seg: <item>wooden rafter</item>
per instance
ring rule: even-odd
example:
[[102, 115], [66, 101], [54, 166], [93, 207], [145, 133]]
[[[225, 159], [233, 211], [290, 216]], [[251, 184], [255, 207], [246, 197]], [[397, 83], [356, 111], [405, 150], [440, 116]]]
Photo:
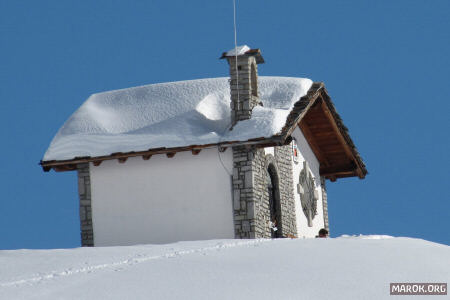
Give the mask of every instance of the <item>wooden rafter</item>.
[[[299, 124], [303, 118], [309, 110], [315, 103], [320, 93], [316, 92], [314, 95], [310, 100], [309, 102], [299, 115], [298, 115], [293, 123], [294, 124]], [[293, 126], [287, 130], [286, 134], [286, 138], [290, 136], [293, 132], [295, 130], [296, 126]], [[294, 105], [294, 110], [296, 109]]]
[[193, 149], [191, 150], [193, 155], [198, 155], [201, 151], [203, 149]]
[[302, 120], [299, 124], [299, 126], [308, 143], [313, 151], [320, 163], [322, 163], [327, 166], [330, 164], [326, 157], [325, 156], [316, 142], [315, 137], [310, 130], [308, 126], [304, 120]]
[[118, 157], [118, 162], [121, 163], [125, 163], [127, 161], [128, 157], [120, 157], [119, 159]]

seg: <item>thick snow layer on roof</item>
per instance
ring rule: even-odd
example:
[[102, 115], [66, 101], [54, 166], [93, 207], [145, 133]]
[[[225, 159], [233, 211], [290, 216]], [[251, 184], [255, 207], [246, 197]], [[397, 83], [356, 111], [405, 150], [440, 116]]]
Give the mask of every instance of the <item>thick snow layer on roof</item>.
[[[164, 245], [149, 245], [49, 250], [20, 250], [0, 251], [0, 299], [202, 299], [306, 299], [310, 300], [329, 299], [337, 300], [360, 299], [372, 300], [398, 299], [390, 295], [389, 282], [416, 282], [441, 283], [450, 282], [450, 247], [418, 239], [404, 238], [388, 238], [377, 236], [333, 238], [326, 239], [220, 240], [182, 242]], [[413, 296], [399, 299], [445, 299], [438, 296]]]
[[294, 103], [306, 94], [313, 82], [309, 79], [282, 77], [261, 77], [258, 82], [260, 97], [264, 106], [254, 108], [251, 120], [240, 121], [230, 132], [230, 94], [228, 78], [215, 78], [155, 84], [94, 94], [70, 117], [57, 133], [44, 156], [44, 161], [55, 160], [64, 160], [87, 156], [93, 157], [109, 155], [116, 152], [144, 151], [152, 148], [200, 145], [229, 141], [245, 141], [252, 138], [269, 137], [280, 132]]

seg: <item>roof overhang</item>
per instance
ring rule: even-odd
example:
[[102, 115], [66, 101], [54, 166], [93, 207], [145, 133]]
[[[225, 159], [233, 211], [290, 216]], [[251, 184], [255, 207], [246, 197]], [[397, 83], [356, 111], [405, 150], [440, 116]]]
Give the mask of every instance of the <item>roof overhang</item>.
[[298, 125], [309, 144], [320, 164], [320, 175], [334, 182], [337, 178], [350, 177], [358, 177], [363, 179], [368, 172], [348, 132], [347, 128], [343, 123], [341, 118], [337, 112], [327, 92], [323, 83], [314, 83], [306, 95], [296, 103], [287, 120], [285, 127], [281, 134], [289, 137]]
[[64, 160], [41, 161], [40, 164], [45, 172], [48, 172], [52, 169], [57, 172], [70, 171], [76, 170], [78, 164], [89, 163], [93, 163], [94, 166], [98, 166], [105, 160], [117, 160], [121, 163], [124, 163], [129, 157], [141, 157], [145, 160], [151, 159], [152, 155], [163, 154], [170, 158], [174, 157], [179, 152], [191, 151], [193, 155], [198, 155], [203, 149], [218, 148], [220, 152], [224, 152], [228, 147], [239, 146], [258, 147], [256, 148], [279, 146], [287, 144], [292, 140], [284, 140], [279, 136], [274, 136], [270, 138], [266, 138], [262, 137], [258, 138], [250, 139], [246, 141], [227, 141], [213, 144], [197, 145], [192, 145], [184, 147], [164, 148], [154, 148], [146, 151], [130, 152], [119, 152], [104, 156], [92, 157], [75, 157], [74, 159]]
[[121, 153], [113, 153], [109, 155], [96, 157], [78, 157], [68, 160], [41, 161], [40, 163], [44, 171], [48, 172], [52, 169], [56, 171], [69, 171], [76, 170], [78, 164], [91, 163], [95, 166], [100, 165], [102, 161], [118, 159], [119, 163], [124, 163], [130, 157], [141, 157], [145, 160], [150, 159], [152, 155], [161, 154], [166, 154], [169, 158], [182, 151], [191, 151], [193, 155], [197, 155], [202, 149], [219, 147], [219, 151], [224, 151], [229, 147], [244, 145], [250, 147], [263, 147], [287, 145], [292, 141], [291, 135], [296, 128], [300, 128], [320, 164], [320, 175], [332, 181], [345, 177], [355, 177], [364, 178], [368, 172], [348, 132], [333, 104], [322, 82], [313, 84], [306, 95], [296, 102], [288, 117], [284, 126], [280, 133], [268, 138], [261, 137], [243, 141], [228, 141], [215, 144], [194, 145], [172, 148], [156, 148], [145, 151]]

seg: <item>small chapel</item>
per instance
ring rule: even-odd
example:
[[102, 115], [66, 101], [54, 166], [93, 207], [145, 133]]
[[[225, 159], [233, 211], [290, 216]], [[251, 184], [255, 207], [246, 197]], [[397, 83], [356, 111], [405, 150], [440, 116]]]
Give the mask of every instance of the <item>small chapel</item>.
[[346, 177], [366, 178], [367, 170], [323, 83], [304, 78], [258, 76], [258, 65], [264, 63], [261, 51], [243, 45], [222, 54], [221, 58], [228, 62], [230, 77], [204, 79], [154, 84], [93, 94], [79, 107], [57, 132], [40, 163], [45, 172], [52, 170], [58, 172], [77, 171], [81, 241], [82, 246], [108, 246], [168, 243], [187, 240], [275, 238], [289, 237], [304, 238], [315, 237], [321, 228], [329, 230], [326, 182]]

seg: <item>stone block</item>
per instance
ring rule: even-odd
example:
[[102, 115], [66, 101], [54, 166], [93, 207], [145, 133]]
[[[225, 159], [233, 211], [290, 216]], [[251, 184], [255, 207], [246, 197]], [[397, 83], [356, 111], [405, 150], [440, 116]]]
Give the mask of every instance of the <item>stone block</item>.
[[242, 156], [234, 158], [235, 163], [236, 162], [245, 161], [247, 160], [247, 157], [245, 156]]
[[233, 208], [236, 210], [240, 209], [240, 190], [238, 189], [234, 189], [233, 196]]
[[91, 200], [80, 200], [80, 205], [83, 206], [91, 206]]
[[81, 222], [86, 220], [87, 215], [85, 209], [81, 208], [80, 209], [79, 213], [80, 215], [80, 220]]
[[245, 232], [249, 232], [250, 230], [250, 224], [248, 220], [244, 220], [243, 222], [242, 220], [242, 231]]
[[249, 161], [253, 160], [254, 156], [253, 152], [249, 151], [251, 152], [248, 152], [247, 157]]
[[233, 180], [238, 179], [238, 170], [235, 168], [233, 168], [233, 176], [232, 174]]
[[236, 185], [240, 185], [244, 182], [243, 181], [239, 179], [240, 180], [233, 180], [233, 184]]
[[247, 201], [247, 216], [249, 219], [253, 219], [255, 216], [255, 208], [254, 203], [253, 201], [249, 201], [248, 203]]
[[247, 188], [252, 188], [253, 186], [253, 172], [251, 171], [246, 171], [245, 174], [245, 181], [244, 186]]
[[78, 180], [78, 191], [79, 195], [83, 195], [85, 194], [85, 190], [84, 179], [79, 177]]
[[245, 165], [245, 166], [240, 167], [240, 169], [242, 172], [251, 171], [252, 171], [252, 167], [250, 166]]
[[82, 225], [81, 228], [82, 231], [88, 231], [92, 229], [92, 226], [88, 225]]

